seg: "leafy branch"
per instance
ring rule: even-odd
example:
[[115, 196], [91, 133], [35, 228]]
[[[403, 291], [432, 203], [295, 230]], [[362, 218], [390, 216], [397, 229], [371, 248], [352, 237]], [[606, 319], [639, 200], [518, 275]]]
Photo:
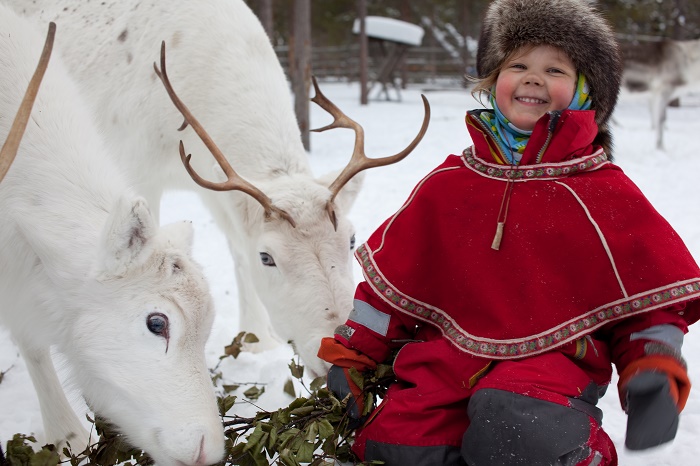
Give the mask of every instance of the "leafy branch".
[[[287, 406], [273, 411], [259, 410], [252, 418], [228, 414], [236, 402], [237, 396], [228, 394], [243, 384], [222, 385], [223, 393], [216, 397], [226, 439], [224, 459], [215, 466], [239, 465], [244, 466], [300, 466], [305, 463], [311, 466], [332, 466], [341, 463], [357, 465], [383, 464], [381, 462], [361, 463], [350, 449], [354, 434], [348, 426], [349, 419], [346, 414], [346, 400], [339, 400], [325, 387], [325, 378], [316, 378], [307, 386], [303, 378], [304, 367], [293, 360], [288, 366], [293, 378], [297, 379], [306, 392], [306, 396], [298, 396]], [[93, 420], [88, 417], [101, 440], [76, 454], [69, 444], [59, 453], [54, 445], [46, 445], [36, 452], [32, 446], [36, 441], [34, 437], [17, 434], [7, 443], [6, 454], [0, 449], [0, 466], [57, 466], [63, 464], [109, 466], [114, 465], [149, 466], [154, 463], [145, 453], [128, 445], [122, 435], [116, 432], [110, 424], [99, 418]], [[371, 411], [378, 399], [383, 397], [387, 386], [394, 379], [390, 365], [380, 365], [376, 371], [363, 373], [351, 370], [351, 377], [364, 392], [367, 412]], [[225, 349], [225, 353], [212, 371], [214, 385], [223, 377], [218, 368], [223, 359], [238, 356], [245, 345], [257, 341], [254, 335], [242, 332]], [[243, 394], [251, 403], [265, 391], [254, 383]], [[290, 378], [284, 388], [285, 393], [295, 396], [294, 385]]]

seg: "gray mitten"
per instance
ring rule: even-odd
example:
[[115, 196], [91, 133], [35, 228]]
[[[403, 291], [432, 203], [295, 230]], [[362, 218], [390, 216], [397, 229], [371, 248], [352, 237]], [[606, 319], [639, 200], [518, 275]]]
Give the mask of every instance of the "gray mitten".
[[679, 420], [678, 408], [671, 394], [669, 379], [665, 372], [643, 371], [631, 378], [626, 386], [627, 392], [627, 411], [628, 415], [625, 445], [629, 450], [642, 450], [663, 444], [674, 439], [678, 428]]
[[[339, 400], [343, 400], [350, 395], [347, 404], [347, 414], [349, 418], [348, 428], [355, 429], [362, 425], [366, 417], [361, 415], [364, 407], [361, 397], [359, 397], [359, 390], [355, 384], [350, 380], [348, 370], [338, 366], [333, 365], [330, 369], [327, 375], [327, 387]], [[353, 386], [356, 389], [353, 391]]]

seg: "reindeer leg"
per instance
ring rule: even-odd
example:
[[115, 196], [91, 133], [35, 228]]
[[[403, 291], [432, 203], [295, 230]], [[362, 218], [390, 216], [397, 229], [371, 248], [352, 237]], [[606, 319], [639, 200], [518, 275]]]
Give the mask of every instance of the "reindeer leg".
[[656, 133], [656, 148], [663, 151], [663, 133], [667, 116], [667, 108], [674, 90], [668, 85], [666, 85], [652, 91], [651, 109], [652, 115], [652, 126]]
[[89, 434], [76, 415], [65, 394], [55, 370], [48, 347], [39, 348], [18, 340], [19, 348], [27, 367], [38, 397], [44, 426], [46, 441], [55, 444], [61, 452], [66, 441], [70, 442], [73, 453], [80, 453], [87, 447], [90, 441]]

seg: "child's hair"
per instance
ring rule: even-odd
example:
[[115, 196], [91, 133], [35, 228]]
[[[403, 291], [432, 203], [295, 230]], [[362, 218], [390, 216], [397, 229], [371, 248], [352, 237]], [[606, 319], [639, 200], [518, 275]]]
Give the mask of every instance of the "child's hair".
[[476, 96], [487, 95], [501, 67], [508, 57], [525, 46], [550, 45], [558, 48], [568, 55], [578, 71], [584, 75], [591, 89], [592, 105], [599, 131], [594, 143], [603, 146], [610, 156], [612, 142], [607, 123], [615, 107], [620, 89], [623, 67], [618, 45], [611, 27], [597, 10], [586, 0], [494, 0], [489, 6], [484, 17], [477, 52], [477, 66], [478, 80], [472, 92]]

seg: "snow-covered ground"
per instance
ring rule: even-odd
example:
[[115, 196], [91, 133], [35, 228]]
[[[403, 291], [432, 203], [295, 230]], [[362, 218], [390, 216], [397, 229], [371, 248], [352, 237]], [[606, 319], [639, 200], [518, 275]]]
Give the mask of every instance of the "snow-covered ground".
[[[623, 93], [614, 117], [615, 160], [639, 186], [657, 208], [677, 230], [697, 260], [700, 260], [700, 158], [700, 152], [694, 142], [700, 132], [700, 97], [684, 98], [682, 107], [669, 109], [666, 152], [655, 150], [645, 94]], [[471, 143], [463, 120], [465, 111], [478, 105], [467, 91], [439, 91], [426, 93], [432, 108], [432, 118], [428, 132], [421, 144], [408, 158], [398, 164], [366, 172], [364, 187], [351, 213], [359, 245], [388, 216], [400, 206], [418, 180], [451, 153], [459, 153]], [[180, 219], [191, 219], [196, 227], [195, 256], [205, 268], [217, 309], [217, 316], [207, 350], [210, 368], [216, 365], [225, 345], [238, 333], [237, 298], [233, 269], [224, 237], [198, 198], [190, 192], [172, 192], [163, 200], [162, 217], [164, 223]], [[403, 102], [372, 102], [367, 106], [359, 106], [359, 90], [356, 84], [322, 83], [323, 92], [349, 115], [364, 126], [366, 134], [366, 152], [369, 157], [394, 154], [410, 142], [421, 125], [422, 105], [418, 88], [402, 92]], [[694, 390], [682, 415], [678, 436], [672, 444], [640, 453], [627, 452], [623, 447], [626, 417], [620, 408], [614, 384], [600, 404], [605, 413], [604, 426], [618, 447], [621, 466], [669, 466], [697, 464], [700, 453], [700, 389]], [[0, 372], [6, 372], [0, 386], [0, 441], [3, 445], [15, 433], [36, 433], [40, 439], [43, 431], [38, 404], [26, 367], [6, 330], [0, 328]], [[289, 347], [283, 346], [261, 353], [243, 353], [237, 359], [227, 358], [219, 367], [226, 383], [242, 384], [240, 393], [253, 384], [265, 389], [265, 393], [253, 405], [244, 401], [241, 393], [234, 412], [246, 415], [261, 409], [273, 409], [288, 405], [292, 398], [283, 392], [283, 384], [290, 378], [287, 366], [294, 355]], [[310, 160], [317, 175], [346, 165], [352, 150], [353, 134], [346, 129], [312, 134]], [[700, 381], [700, 326], [695, 326], [686, 338], [684, 350], [691, 380]], [[312, 110], [312, 128], [328, 124], [330, 117], [315, 106]], [[73, 395], [76, 409], [85, 410], [79, 396]], [[356, 266], [355, 279], [360, 281], [361, 271]]]

